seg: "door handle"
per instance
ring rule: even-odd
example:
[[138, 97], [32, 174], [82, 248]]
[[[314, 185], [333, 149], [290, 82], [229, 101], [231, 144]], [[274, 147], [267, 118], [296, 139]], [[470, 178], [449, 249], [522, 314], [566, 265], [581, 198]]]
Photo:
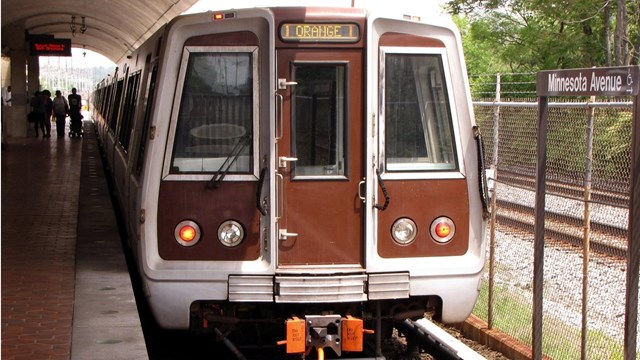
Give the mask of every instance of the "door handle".
[[284, 100], [282, 95], [277, 93], [275, 94], [276, 102], [276, 106], [278, 113], [276, 131], [275, 138], [276, 136], [276, 141], [281, 139], [283, 134], [283, 104]]
[[284, 78], [279, 78], [278, 81], [278, 89], [281, 90], [286, 89], [287, 86], [291, 86], [299, 84], [298, 83], [294, 81], [288, 81]]
[[281, 156], [277, 159], [279, 159], [279, 167], [282, 168], [286, 168], [288, 162], [294, 162], [298, 160], [298, 158], [293, 157], [289, 157]]
[[282, 218], [283, 214], [282, 208], [284, 201], [284, 196], [283, 192], [284, 186], [284, 179], [282, 174], [275, 172], [276, 180], [276, 202], [275, 206], [276, 210], [276, 221], [278, 221]]
[[290, 237], [297, 237], [298, 235], [297, 233], [293, 233], [287, 232], [287, 229], [279, 229], [279, 240], [283, 241], [288, 239]]
[[[363, 180], [359, 182], [358, 187], [358, 196], [364, 204], [365, 202], [366, 204], [366, 196], [362, 194], [365, 193], [366, 193], [366, 187], [365, 189], [364, 186], [366, 184], [366, 180], [364, 177]], [[364, 188], [364, 192], [363, 193], [363, 188]]]

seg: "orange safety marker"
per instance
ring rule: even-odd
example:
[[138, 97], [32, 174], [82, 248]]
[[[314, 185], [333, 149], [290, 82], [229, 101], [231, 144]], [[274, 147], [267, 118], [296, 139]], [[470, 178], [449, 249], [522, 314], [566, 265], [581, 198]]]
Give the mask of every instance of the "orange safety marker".
[[288, 319], [286, 322], [286, 351], [288, 354], [297, 353], [305, 353], [305, 320], [295, 317], [292, 319]]
[[[342, 350], [344, 351], [361, 352], [363, 349], [363, 335], [365, 330], [363, 328], [363, 320], [361, 319], [354, 318], [348, 315], [347, 318], [343, 318], [341, 322], [342, 326]], [[368, 329], [366, 332], [371, 332]]]

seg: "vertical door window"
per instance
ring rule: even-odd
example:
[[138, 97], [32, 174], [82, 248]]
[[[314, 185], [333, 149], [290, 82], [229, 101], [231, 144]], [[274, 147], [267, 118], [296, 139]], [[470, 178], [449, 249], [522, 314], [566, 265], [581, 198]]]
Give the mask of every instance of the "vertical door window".
[[345, 129], [347, 108], [345, 92], [346, 84], [346, 64], [313, 64], [297, 63], [294, 67], [294, 78], [297, 83], [293, 89], [292, 100], [292, 153], [297, 159], [294, 166], [294, 179], [325, 177], [345, 177], [345, 160], [346, 138]]

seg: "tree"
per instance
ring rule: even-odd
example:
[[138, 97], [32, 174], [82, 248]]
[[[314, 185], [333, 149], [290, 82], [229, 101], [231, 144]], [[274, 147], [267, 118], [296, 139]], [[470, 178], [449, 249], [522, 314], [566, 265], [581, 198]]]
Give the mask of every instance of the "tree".
[[[495, 73], [507, 68], [515, 72], [534, 71], [548, 69], [605, 66], [613, 63], [617, 65], [637, 64], [640, 51], [640, 39], [638, 21], [640, 14], [640, 3], [636, 0], [563, 0], [559, 1], [543, 0], [452, 0], [447, 5], [450, 12], [466, 20], [458, 20], [458, 24], [466, 27], [462, 30], [467, 58], [471, 63], [469, 73], [474, 74], [473, 64], [486, 64], [488, 59], [480, 60], [472, 59], [476, 52], [470, 51], [470, 47], [491, 49], [490, 53], [483, 54], [493, 60], [491, 64]], [[614, 25], [612, 17], [614, 10], [616, 15]], [[611, 25], [616, 26], [611, 34]], [[614, 43], [612, 52], [610, 43]]]

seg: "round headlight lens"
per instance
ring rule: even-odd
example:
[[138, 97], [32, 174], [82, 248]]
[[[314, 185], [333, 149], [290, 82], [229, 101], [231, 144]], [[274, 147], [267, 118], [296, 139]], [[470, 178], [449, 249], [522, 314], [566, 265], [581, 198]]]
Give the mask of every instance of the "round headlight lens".
[[177, 225], [174, 231], [174, 235], [177, 242], [183, 246], [188, 247], [195, 245], [199, 240], [201, 235], [201, 231], [199, 225], [193, 221], [189, 220], [184, 220]]
[[244, 239], [244, 230], [240, 223], [232, 220], [228, 220], [221, 224], [218, 230], [218, 239], [224, 246], [229, 247], [234, 247], [240, 244]]
[[417, 227], [414, 221], [408, 218], [401, 218], [395, 221], [391, 229], [392, 236], [395, 242], [401, 245], [407, 245], [411, 243], [416, 237], [417, 233]]
[[450, 218], [446, 217], [440, 217], [435, 219], [432, 223], [430, 227], [430, 232], [433, 239], [439, 243], [445, 243], [451, 240], [455, 233], [455, 224]]

